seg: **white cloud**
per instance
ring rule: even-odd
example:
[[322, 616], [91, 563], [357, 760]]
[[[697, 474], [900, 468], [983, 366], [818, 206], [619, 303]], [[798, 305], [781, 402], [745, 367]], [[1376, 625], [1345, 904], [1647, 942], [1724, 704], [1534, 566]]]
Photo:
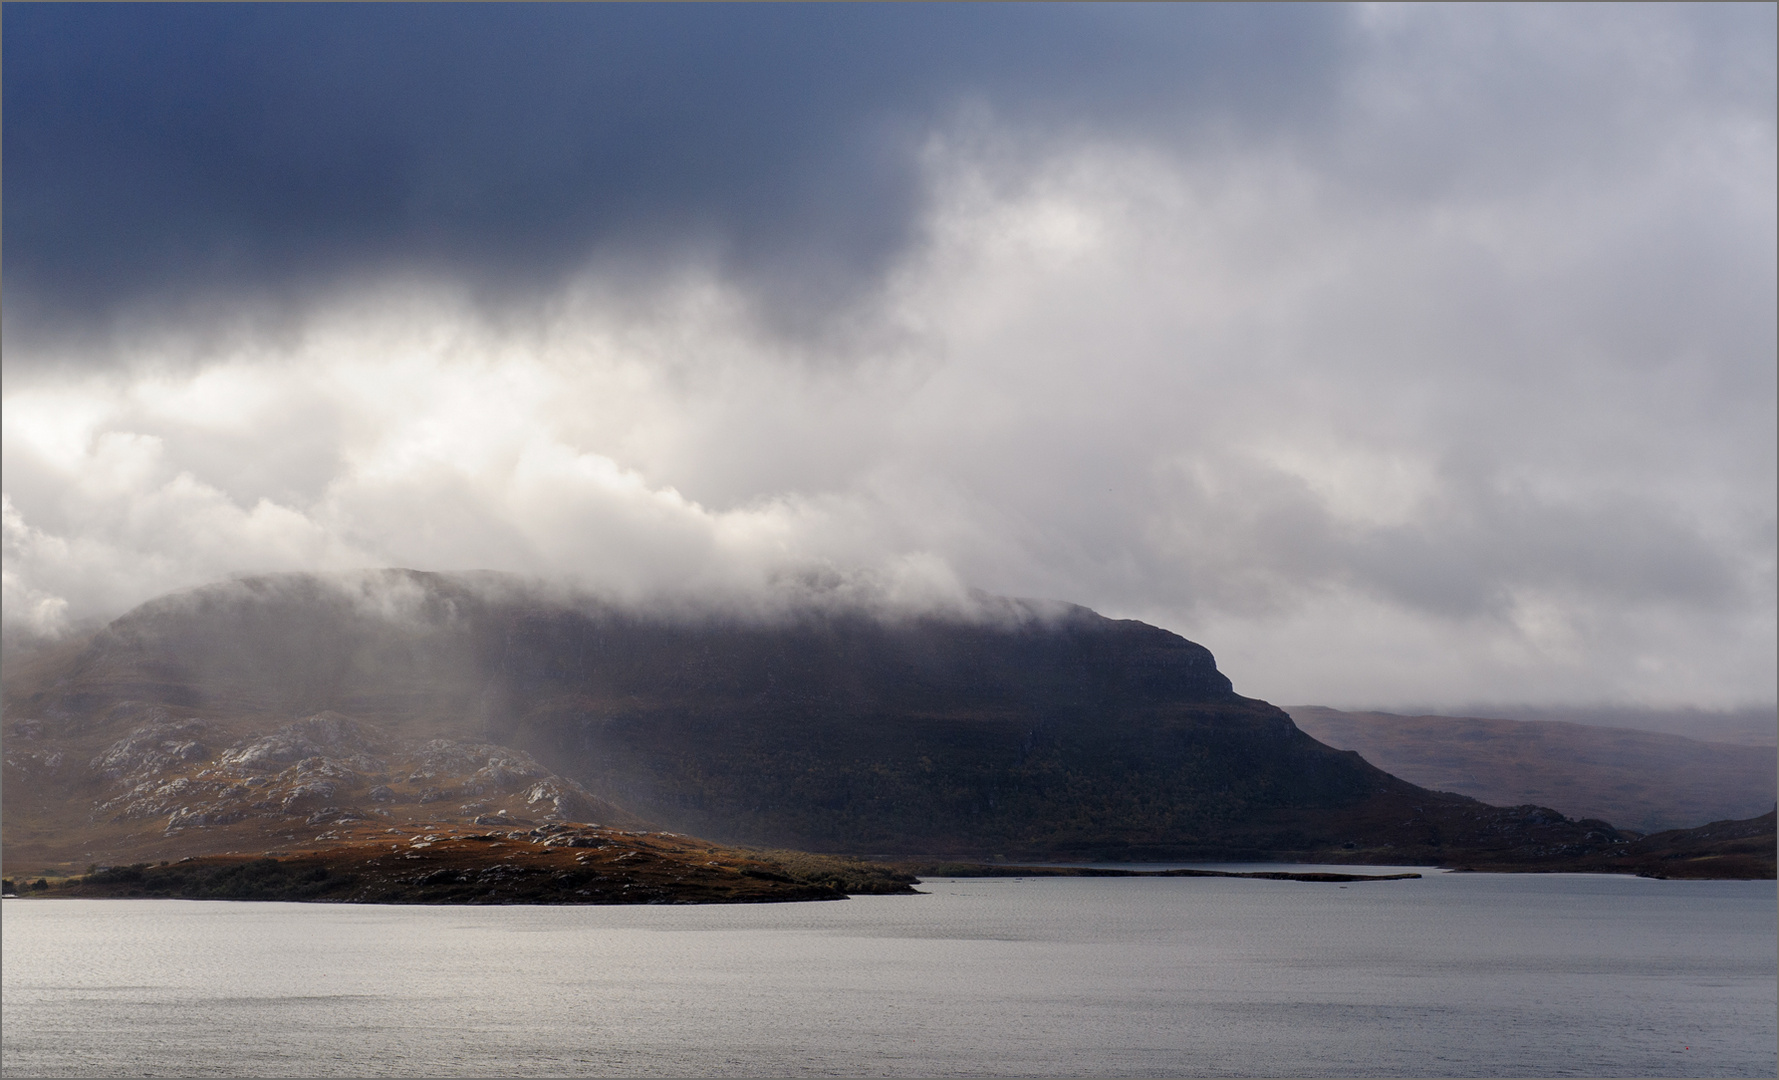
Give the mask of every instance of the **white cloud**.
[[[1772, 125], [1725, 107], [1698, 124], [1698, 107], [1668, 111], [1570, 157], [1542, 144], [1524, 174], [1376, 192], [1371, 164], [1307, 144], [1184, 153], [1127, 143], [999, 144], [982, 118], [930, 142], [927, 227], [850, 341], [823, 346], [774, 334], [751, 314], [744, 290], [695, 265], [645, 282], [588, 275], [523, 307], [489, 310], [446, 282], [391, 278], [307, 302], [267, 332], [180, 327], [119, 340], [107, 365], [33, 357], [5, 392], [6, 620], [45, 629], [118, 611], [162, 591], [241, 571], [383, 565], [557, 574], [637, 600], [752, 596], [785, 579], [833, 573], [905, 603], [954, 603], [963, 586], [1071, 600], [1171, 627], [1210, 646], [1243, 692], [1278, 700], [1369, 703], [1497, 700], [1721, 705], [1772, 698], [1775, 638]], [[1423, 101], [1428, 71], [1414, 64], [1356, 84], [1348, 127], [1383, 146], [1430, 139], [1426, 155], [1465, 153]], [[1416, 29], [1383, 17], [1379, 40]]]

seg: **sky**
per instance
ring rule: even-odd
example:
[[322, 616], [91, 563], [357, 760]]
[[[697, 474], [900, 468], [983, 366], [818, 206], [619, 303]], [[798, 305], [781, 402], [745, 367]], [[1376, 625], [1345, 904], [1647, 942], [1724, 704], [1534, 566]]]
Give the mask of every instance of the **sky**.
[[1072, 602], [1169, 628], [1209, 647], [1241, 693], [1281, 702], [1376, 707], [1486, 701], [1724, 709], [1776, 698], [1776, 48], [1774, 6], [466, 5], [6, 5], [3, 19], [4, 624], [15, 638], [73, 634], [164, 592], [247, 573], [385, 566], [512, 571], [576, 584], [633, 604], [743, 603], [795, 584], [920, 610], [981, 591]]

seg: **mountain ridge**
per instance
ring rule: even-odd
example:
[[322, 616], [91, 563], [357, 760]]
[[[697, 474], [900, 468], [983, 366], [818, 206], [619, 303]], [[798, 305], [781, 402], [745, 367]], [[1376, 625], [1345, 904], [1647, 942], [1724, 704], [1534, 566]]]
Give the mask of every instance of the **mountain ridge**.
[[[1521, 863], [1609, 851], [1634, 837], [1601, 821], [1574, 821], [1540, 806], [1504, 808], [1418, 787], [1306, 736], [1280, 708], [1236, 694], [1207, 649], [1162, 629], [1073, 607], [998, 600], [971, 611], [912, 612], [817, 601], [766, 613], [642, 613], [499, 575], [383, 571], [243, 579], [154, 600], [6, 683], [5, 711], [10, 750], [25, 727], [88, 755], [129, 736], [147, 709], [222, 726], [248, 741], [325, 712], [414, 746], [442, 738], [520, 755], [636, 818], [727, 843], [875, 856], [1046, 859], [1312, 858], [1325, 861], [1440, 861], [1459, 849], [1475, 859], [1510, 852]], [[44, 784], [8, 773], [8, 845], [15, 843], [13, 804]], [[467, 807], [468, 773], [446, 797]]]

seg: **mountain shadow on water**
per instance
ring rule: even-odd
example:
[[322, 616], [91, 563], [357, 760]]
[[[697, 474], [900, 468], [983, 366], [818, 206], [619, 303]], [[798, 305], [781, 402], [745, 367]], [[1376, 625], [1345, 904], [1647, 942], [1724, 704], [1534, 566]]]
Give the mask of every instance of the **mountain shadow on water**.
[[920, 614], [810, 601], [763, 613], [643, 614], [498, 575], [382, 571], [339, 575], [276, 575], [209, 586], [145, 604], [97, 634], [7, 674], [6, 720], [86, 753], [120, 737], [149, 709], [217, 724], [264, 727], [327, 711], [406, 739], [470, 739], [511, 748], [642, 819], [725, 842], [888, 856], [1032, 859], [1308, 858], [1358, 862], [1443, 861], [1460, 852], [1544, 865], [1583, 855], [1605, 857], [1636, 835], [1536, 807], [1500, 808], [1411, 785], [1307, 736], [1278, 707], [1236, 694], [1205, 648], [1143, 622], [1108, 619], [1081, 607], [979, 597], [966, 609]]

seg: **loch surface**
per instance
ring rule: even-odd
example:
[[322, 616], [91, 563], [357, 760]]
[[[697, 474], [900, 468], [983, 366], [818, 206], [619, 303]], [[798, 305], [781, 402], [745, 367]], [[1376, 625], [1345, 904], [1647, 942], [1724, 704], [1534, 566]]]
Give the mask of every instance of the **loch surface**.
[[925, 882], [929, 895], [790, 904], [688, 907], [402, 907], [170, 901], [5, 900], [0, 1069], [5, 1075], [974, 1075], [1773, 1076], [1779, 1069], [1779, 953], [1774, 882], [1657, 881], [1611, 876], [1428, 873], [1420, 880], [1335, 885], [1235, 879], [950, 879]]

